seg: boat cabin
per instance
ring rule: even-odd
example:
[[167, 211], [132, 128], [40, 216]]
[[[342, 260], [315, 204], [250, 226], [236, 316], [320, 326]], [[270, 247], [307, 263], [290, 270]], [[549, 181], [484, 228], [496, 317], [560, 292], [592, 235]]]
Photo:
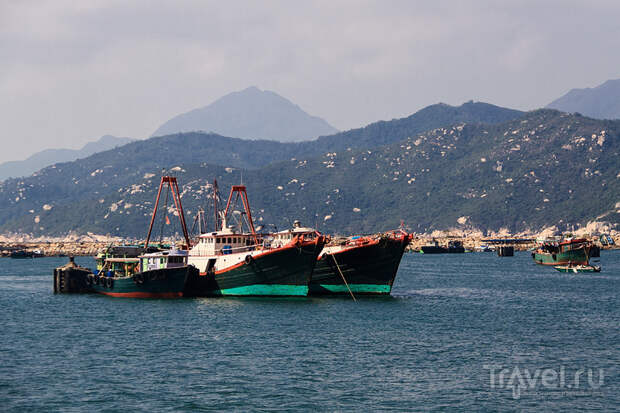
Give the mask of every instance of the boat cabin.
[[96, 270], [95, 274], [103, 273], [108, 276], [130, 276], [139, 271], [139, 260], [138, 256], [148, 251], [141, 246], [133, 245], [120, 245], [118, 246], [112, 246], [96, 256]]
[[270, 246], [273, 248], [278, 248], [288, 244], [292, 241], [295, 236], [304, 235], [304, 239], [313, 239], [317, 236], [317, 232], [314, 228], [302, 227], [299, 220], [295, 220], [292, 229], [287, 230], [278, 232], [271, 234], [271, 242]]
[[590, 242], [586, 239], [566, 239], [560, 242], [554, 241], [550, 241], [544, 242], [538, 247], [538, 251], [542, 252], [553, 253], [558, 253], [567, 252], [572, 250], [576, 250], [590, 247]]
[[176, 267], [187, 265], [187, 251], [183, 251], [174, 249], [159, 250], [153, 247], [145, 248], [137, 246], [120, 246], [110, 248], [104, 252], [97, 255], [96, 260], [97, 267], [96, 274], [102, 273], [107, 276], [125, 277], [134, 275], [136, 273], [153, 269]]
[[239, 234], [228, 230], [204, 234], [200, 236], [197, 244], [191, 250], [191, 255], [209, 256], [218, 255], [226, 255], [243, 252], [251, 251], [255, 249], [255, 236], [247, 233]]
[[141, 272], [152, 270], [170, 268], [182, 267], [187, 265], [188, 252], [184, 250], [172, 249], [142, 255], [139, 257], [141, 264]]

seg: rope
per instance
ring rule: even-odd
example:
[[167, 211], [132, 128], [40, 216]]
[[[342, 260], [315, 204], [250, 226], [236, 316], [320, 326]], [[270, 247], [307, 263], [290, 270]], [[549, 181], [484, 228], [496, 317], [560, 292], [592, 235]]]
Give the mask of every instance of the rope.
[[341, 277], [351, 296], [354, 302], [356, 302], [356, 299], [350, 288], [336, 260], [335, 255], [331, 254], [330, 254], [336, 266]]

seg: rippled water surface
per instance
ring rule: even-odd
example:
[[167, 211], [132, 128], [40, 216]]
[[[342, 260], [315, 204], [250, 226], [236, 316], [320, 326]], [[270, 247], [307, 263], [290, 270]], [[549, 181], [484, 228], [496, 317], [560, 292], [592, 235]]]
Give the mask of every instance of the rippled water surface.
[[[0, 349], [0, 401], [2, 411], [37, 411], [137, 410], [150, 411], [241, 410], [434, 410], [620, 410], [620, 252], [602, 252], [600, 274], [566, 274], [532, 264], [527, 252], [502, 259], [491, 253], [440, 255], [405, 255], [391, 297], [375, 298], [307, 298], [285, 299], [233, 298], [161, 300], [123, 299], [92, 295], [53, 295], [52, 290], [52, 268], [65, 263], [67, 258], [24, 260], [0, 259], [0, 307], [2, 314]], [[537, 368], [567, 375], [562, 385], [542, 386], [540, 379], [530, 387], [522, 373], [534, 374]], [[578, 369], [585, 371], [577, 387], [573, 377]], [[88, 258], [77, 259], [79, 264], [90, 266], [94, 263]], [[506, 370], [500, 383], [498, 374], [502, 368]], [[594, 373], [590, 385], [586, 372]]]

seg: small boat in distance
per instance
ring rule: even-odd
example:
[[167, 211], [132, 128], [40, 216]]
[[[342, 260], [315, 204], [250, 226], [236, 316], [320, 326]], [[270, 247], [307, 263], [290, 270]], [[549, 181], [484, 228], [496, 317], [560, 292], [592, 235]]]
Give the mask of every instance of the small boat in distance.
[[18, 259], [33, 258], [37, 258], [44, 257], [44, 253], [39, 250], [15, 250], [9, 254], [10, 259], [11, 258]]
[[426, 244], [426, 245], [422, 246], [419, 252], [423, 254], [436, 254], [447, 253], [448, 249], [444, 247], [440, 246], [437, 240], [433, 239], [432, 242]]
[[575, 273], [584, 272], [601, 272], [601, 266], [587, 265], [559, 265], [554, 267], [557, 271], [570, 273], [569, 272]]
[[539, 245], [532, 253], [532, 257], [535, 263], [542, 265], [589, 265], [589, 252], [591, 244], [587, 239], [574, 239], [570, 238], [562, 241], [546, 241]]
[[464, 253], [465, 251], [462, 241], [458, 240], [451, 240], [453, 241], [449, 241], [447, 251], [449, 253]]
[[432, 254], [455, 253], [464, 253], [465, 251], [462, 241], [458, 240], [453, 240], [449, 241], [447, 247], [439, 245], [437, 240], [433, 239], [431, 242], [421, 247], [419, 252], [425, 254]]

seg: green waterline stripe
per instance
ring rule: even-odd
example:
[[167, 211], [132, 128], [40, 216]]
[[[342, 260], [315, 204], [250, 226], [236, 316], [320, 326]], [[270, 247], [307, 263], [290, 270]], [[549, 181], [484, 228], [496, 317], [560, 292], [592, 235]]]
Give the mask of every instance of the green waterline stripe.
[[227, 295], [233, 295], [240, 296], [244, 295], [253, 296], [304, 296], [308, 295], [308, 285], [290, 285], [268, 284], [256, 284], [254, 285], [250, 285], [219, 290], [215, 292], [216, 294]]
[[[353, 293], [390, 293], [391, 289], [390, 285], [386, 284], [349, 284], [349, 287]], [[348, 293], [349, 291], [345, 285], [343, 284], [330, 285], [326, 284], [319, 284], [319, 288], [311, 287], [311, 292], [314, 291], [321, 292], [321, 289], [323, 289], [333, 293]]]

